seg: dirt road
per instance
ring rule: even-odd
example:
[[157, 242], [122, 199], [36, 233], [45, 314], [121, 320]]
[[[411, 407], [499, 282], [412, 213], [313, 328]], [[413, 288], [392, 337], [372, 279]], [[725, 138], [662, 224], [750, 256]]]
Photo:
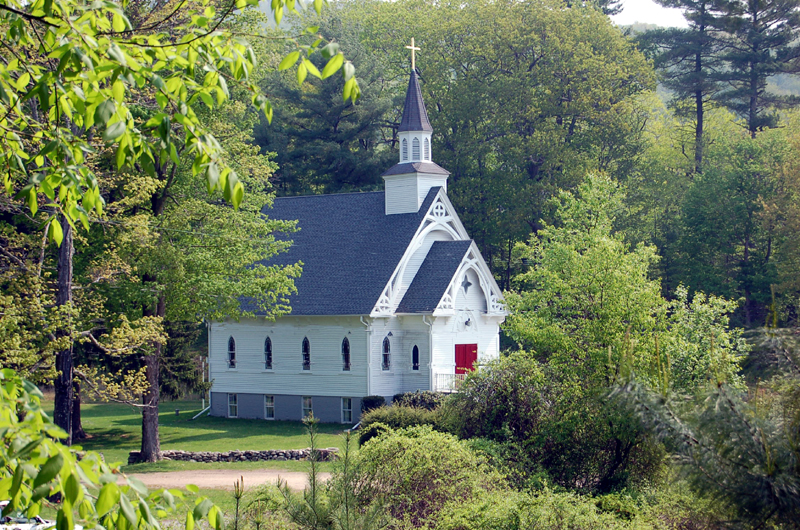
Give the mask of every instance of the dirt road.
[[[198, 470], [169, 472], [137, 473], [131, 475], [142, 481], [150, 489], [167, 488], [182, 488], [189, 484], [193, 484], [202, 489], [218, 489], [233, 490], [234, 483], [242, 477], [246, 488], [263, 484], [267, 482], [276, 483], [279, 477], [292, 489], [300, 491], [308, 484], [306, 473], [293, 471], [285, 471], [265, 469], [257, 470], [236, 470], [213, 469], [209, 470]], [[320, 473], [319, 476], [322, 480], [326, 480], [330, 477], [330, 473]]]

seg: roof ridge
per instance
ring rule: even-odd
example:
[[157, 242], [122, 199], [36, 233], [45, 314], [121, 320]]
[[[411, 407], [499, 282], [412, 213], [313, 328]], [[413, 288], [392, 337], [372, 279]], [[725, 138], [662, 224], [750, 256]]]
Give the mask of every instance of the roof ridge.
[[361, 191], [351, 192], [331, 193], [315, 194], [299, 195], [289, 196], [275, 197], [274, 200], [293, 199], [313, 198], [320, 197], [344, 196], [347, 195], [361, 195], [380, 194], [385, 193], [384, 189], [379, 191]]

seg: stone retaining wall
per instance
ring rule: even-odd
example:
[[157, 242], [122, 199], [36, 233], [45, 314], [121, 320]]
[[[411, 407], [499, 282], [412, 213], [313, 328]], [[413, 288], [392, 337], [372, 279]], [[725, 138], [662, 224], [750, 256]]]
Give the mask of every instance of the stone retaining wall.
[[[302, 460], [307, 459], [310, 453], [310, 448], [297, 450], [238, 451], [218, 452], [194, 452], [175, 450], [161, 451], [162, 460], [175, 460], [206, 463], [213, 462], [267, 461], [272, 460], [282, 461], [291, 460]], [[337, 448], [318, 449], [319, 461], [329, 461], [336, 459]], [[139, 451], [130, 451], [128, 460], [128, 464], [140, 463], [141, 459]]]

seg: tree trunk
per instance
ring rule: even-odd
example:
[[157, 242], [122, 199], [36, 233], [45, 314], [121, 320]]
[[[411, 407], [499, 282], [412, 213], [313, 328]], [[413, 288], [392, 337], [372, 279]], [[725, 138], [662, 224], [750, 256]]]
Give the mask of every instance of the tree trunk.
[[[67, 445], [72, 445], [73, 388], [73, 361], [72, 340], [70, 339], [68, 347], [56, 353], [56, 368], [58, 372], [54, 381], [55, 397], [54, 422], [68, 433], [68, 438], [63, 442]], [[72, 228], [64, 217], [60, 216], [60, 221], [63, 233], [63, 239], [59, 250], [56, 301], [57, 306], [69, 305], [72, 299], [73, 259], [74, 252]], [[68, 318], [55, 335], [59, 338], [71, 336], [72, 318]]]
[[[160, 361], [163, 345], [157, 342], [154, 346], [152, 354], [145, 356], [145, 372], [148, 385], [148, 389], [143, 398], [141, 462], [155, 462], [160, 460], [160, 450], [159, 427], [158, 408], [160, 397], [159, 377]], [[163, 293], [159, 295], [155, 312], [156, 316], [165, 317], [165, 297]]]
[[81, 414], [81, 394], [80, 383], [75, 379], [73, 387], [73, 400], [71, 425], [72, 433], [72, 441], [75, 442], [87, 439], [88, 436], [82, 427]]
[[[704, 108], [703, 93], [703, 85], [697, 87], [695, 94], [696, 116], [695, 145], [695, 173], [698, 174], [702, 172], [703, 148]], [[695, 55], [695, 72], [698, 79], [702, 79], [702, 71], [703, 65], [702, 56], [702, 52], [698, 50]], [[699, 30], [702, 35], [705, 31], [705, 26], [701, 24]]]

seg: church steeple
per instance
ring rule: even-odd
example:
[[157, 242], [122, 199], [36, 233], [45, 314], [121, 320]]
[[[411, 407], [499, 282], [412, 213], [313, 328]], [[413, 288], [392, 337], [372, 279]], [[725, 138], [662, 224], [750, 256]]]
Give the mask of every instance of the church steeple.
[[419, 50], [412, 39], [411, 46], [406, 46], [412, 51], [412, 65], [402, 117], [398, 128], [399, 162], [383, 174], [385, 185], [385, 206], [387, 215], [392, 214], [417, 212], [431, 188], [438, 187], [446, 188], [448, 172], [431, 161], [431, 143], [432, 129], [424, 103], [415, 66], [415, 51]]
[[398, 137], [400, 145], [400, 163], [431, 162], [431, 138], [433, 129], [430, 124], [420, 88], [416, 70], [411, 70], [405, 101], [403, 113], [398, 130]]
[[404, 109], [398, 132], [409, 132], [413, 131], [424, 132], [432, 132], [432, 128], [430, 124], [422, 96], [416, 71], [412, 70], [410, 77], [405, 100]]

